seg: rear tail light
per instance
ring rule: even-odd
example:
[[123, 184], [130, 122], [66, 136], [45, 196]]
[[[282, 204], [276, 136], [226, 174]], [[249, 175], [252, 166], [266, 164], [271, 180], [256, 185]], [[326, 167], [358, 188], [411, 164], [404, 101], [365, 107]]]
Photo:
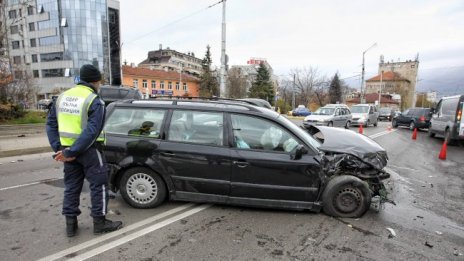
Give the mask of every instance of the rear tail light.
[[425, 120], [425, 116], [422, 116], [418, 119], [422, 122], [426, 121]]
[[460, 121], [461, 119], [462, 114], [462, 110], [459, 110], [457, 114], [457, 121]]

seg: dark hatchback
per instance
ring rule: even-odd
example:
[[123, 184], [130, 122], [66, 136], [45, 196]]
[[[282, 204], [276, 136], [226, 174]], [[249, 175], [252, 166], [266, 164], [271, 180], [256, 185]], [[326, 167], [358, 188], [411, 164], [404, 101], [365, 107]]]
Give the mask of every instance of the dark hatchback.
[[329, 215], [345, 217], [360, 217], [367, 211], [374, 195], [386, 200], [386, 192], [382, 180], [390, 176], [383, 168], [387, 163], [387, 155], [385, 150], [369, 138], [348, 130], [320, 127], [308, 130], [302, 129], [274, 111], [237, 101], [205, 100], [132, 100], [110, 103], [105, 126], [106, 143], [104, 150], [110, 169], [110, 186], [113, 191], [119, 191], [126, 202], [135, 208], [149, 208], [158, 206], [166, 199], [196, 202], [207, 202], [262, 207], [297, 209], [322, 210]]
[[392, 120], [392, 126], [395, 128], [399, 126], [407, 126], [411, 130], [418, 129], [429, 128], [430, 124], [431, 116], [431, 108], [410, 108], [403, 112], [396, 115]]

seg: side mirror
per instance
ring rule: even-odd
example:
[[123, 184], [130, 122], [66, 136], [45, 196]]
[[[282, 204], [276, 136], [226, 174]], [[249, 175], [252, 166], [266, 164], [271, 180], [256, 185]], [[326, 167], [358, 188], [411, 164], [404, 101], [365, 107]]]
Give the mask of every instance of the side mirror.
[[308, 150], [302, 145], [298, 145], [294, 150], [294, 151], [290, 156], [291, 159], [294, 160], [298, 160], [302, 158], [302, 154], [303, 155], [308, 153]]

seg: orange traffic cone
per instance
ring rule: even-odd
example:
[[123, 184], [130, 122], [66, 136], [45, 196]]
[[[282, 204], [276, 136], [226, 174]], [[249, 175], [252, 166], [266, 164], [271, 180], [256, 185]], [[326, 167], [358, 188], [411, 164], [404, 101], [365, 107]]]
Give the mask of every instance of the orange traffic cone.
[[417, 139], [417, 128], [414, 128], [413, 135], [412, 134], [412, 139], [415, 140]]
[[359, 126], [359, 133], [362, 134], [363, 134], [363, 126], [361, 123]]
[[439, 159], [444, 160], [446, 160], [447, 146], [447, 140], [445, 139], [440, 152], [439, 155]]

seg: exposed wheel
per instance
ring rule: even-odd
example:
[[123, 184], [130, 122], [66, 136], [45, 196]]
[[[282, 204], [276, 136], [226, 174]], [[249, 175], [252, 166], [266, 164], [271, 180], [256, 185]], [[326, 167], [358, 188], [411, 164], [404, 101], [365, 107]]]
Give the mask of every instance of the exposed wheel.
[[327, 126], [329, 127], [333, 127], [333, 122], [329, 122]]
[[449, 128], [448, 127], [445, 131], [445, 133], [444, 137], [447, 143], [447, 145], [454, 145], [454, 140], [451, 139], [451, 133]]
[[398, 126], [398, 124], [396, 120], [394, 119], [392, 119], [392, 126], [393, 128], [397, 128]]
[[409, 125], [409, 128], [411, 131], [414, 130], [415, 126], [415, 124], [412, 120]]
[[161, 204], [164, 200], [166, 196], [166, 187], [164, 181], [155, 173], [149, 169], [142, 167], [135, 167], [125, 171], [121, 178], [120, 187], [121, 194], [124, 200], [130, 205], [136, 208], [152, 208]]
[[345, 125], [345, 129], [349, 129], [350, 127], [350, 121], [347, 121]]
[[371, 201], [371, 193], [368, 187], [367, 183], [354, 176], [343, 175], [335, 177], [329, 181], [322, 194], [323, 210], [326, 214], [331, 216], [352, 218], [357, 217], [361, 217], [369, 208]]
[[434, 136], [435, 138], [435, 134], [436, 133], [432, 132], [431, 128], [431, 124], [428, 129], [428, 136], [433, 138]]

